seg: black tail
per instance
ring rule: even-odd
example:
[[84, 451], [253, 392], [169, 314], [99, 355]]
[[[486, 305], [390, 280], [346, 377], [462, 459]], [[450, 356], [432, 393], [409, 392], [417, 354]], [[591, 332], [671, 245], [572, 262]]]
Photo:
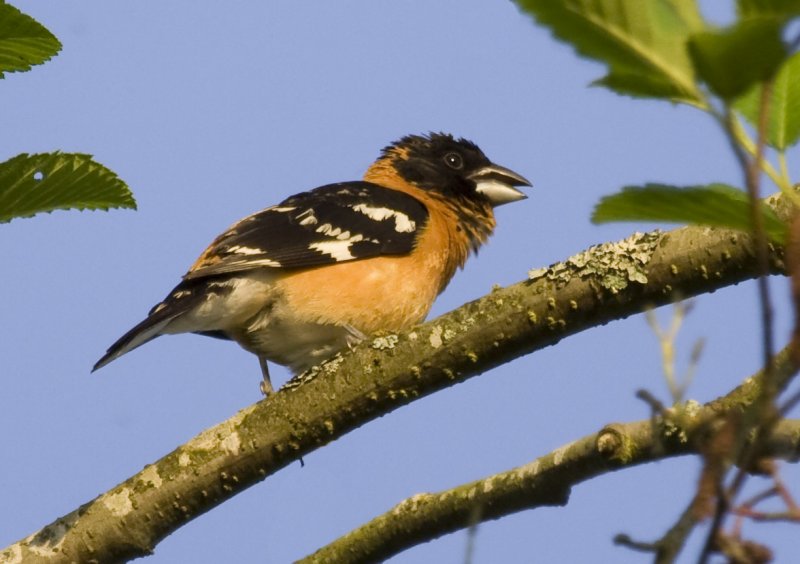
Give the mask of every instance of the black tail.
[[99, 359], [92, 369], [93, 372], [134, 349], [161, 335], [164, 328], [174, 319], [194, 308], [204, 298], [202, 288], [205, 284], [198, 284], [198, 280], [191, 282], [183, 282], [173, 289], [166, 299], [151, 309], [148, 317], [130, 330], [109, 347], [105, 355]]

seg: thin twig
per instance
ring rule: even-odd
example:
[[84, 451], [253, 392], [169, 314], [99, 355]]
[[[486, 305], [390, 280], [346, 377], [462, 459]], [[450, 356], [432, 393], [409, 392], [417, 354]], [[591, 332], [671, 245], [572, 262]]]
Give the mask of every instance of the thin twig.
[[[728, 106], [721, 120], [733, 151], [743, 171], [750, 204], [750, 215], [758, 272], [757, 282], [759, 299], [761, 307], [762, 349], [764, 372], [764, 385], [757, 400], [750, 425], [744, 424], [738, 432], [740, 440], [736, 442], [746, 450], [741, 453], [731, 452], [730, 461], [742, 459], [741, 468], [735, 475], [730, 487], [724, 488], [724, 472], [720, 477], [717, 489], [717, 503], [711, 526], [698, 561], [702, 563], [708, 562], [712, 553], [717, 550], [717, 540], [720, 536], [725, 517], [746, 478], [745, 468], [749, 468], [760, 439], [771, 426], [765, 424], [765, 419], [775, 420], [769, 415], [769, 407], [773, 406], [777, 390], [772, 378], [774, 341], [773, 332], [773, 314], [767, 277], [769, 265], [769, 248], [760, 207], [760, 178], [764, 163], [764, 152], [769, 104], [772, 87], [771, 79], [762, 83], [755, 150], [751, 160], [738, 140], [735, 115]], [[756, 431], [756, 438], [749, 447], [743, 444], [744, 436], [752, 426]]]
[[[768, 280], [769, 266], [769, 249], [761, 212], [760, 187], [760, 181], [764, 152], [768, 119], [768, 112], [772, 86], [772, 81], [765, 81], [762, 85], [759, 113], [758, 134], [755, 157], [750, 162], [746, 170], [746, 185], [750, 199], [750, 212], [756, 251], [756, 257], [759, 270], [758, 286], [761, 305], [763, 344], [763, 356], [766, 375], [765, 382], [771, 381], [769, 375], [772, 371], [774, 345], [773, 328], [773, 312], [769, 292]], [[773, 397], [766, 397], [765, 400], [772, 402]]]

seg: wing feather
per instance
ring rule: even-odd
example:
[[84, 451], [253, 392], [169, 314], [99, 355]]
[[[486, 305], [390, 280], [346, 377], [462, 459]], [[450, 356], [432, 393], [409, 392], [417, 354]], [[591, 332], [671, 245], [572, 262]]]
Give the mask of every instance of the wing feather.
[[239, 221], [216, 239], [192, 266], [184, 278], [191, 279], [259, 268], [275, 268], [290, 269], [314, 267], [384, 255], [402, 255], [412, 251], [418, 236], [428, 220], [428, 211], [420, 201], [407, 194], [365, 181], [356, 181], [328, 185], [290, 197], [278, 205], [260, 211]]

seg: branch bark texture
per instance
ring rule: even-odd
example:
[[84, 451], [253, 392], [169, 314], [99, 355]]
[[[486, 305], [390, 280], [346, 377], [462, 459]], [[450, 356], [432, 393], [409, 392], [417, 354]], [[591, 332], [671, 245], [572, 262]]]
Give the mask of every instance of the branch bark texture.
[[[741, 414], [754, 404], [768, 379], [760, 372], [726, 395], [703, 406], [692, 402], [669, 410], [659, 417], [631, 423], [607, 425], [598, 432], [579, 439], [525, 465], [441, 492], [418, 494], [403, 501], [387, 512], [341, 537], [298, 562], [304, 564], [358, 564], [383, 561], [413, 546], [477, 523], [499, 518], [521, 510], [550, 505], [566, 505], [572, 487], [584, 481], [624, 468], [682, 455], [702, 453], [712, 426], [721, 424], [724, 417], [733, 412]], [[800, 456], [800, 420], [782, 420], [770, 433], [759, 456], [797, 461]], [[797, 370], [788, 348], [774, 358], [770, 376], [780, 388], [784, 387]]]

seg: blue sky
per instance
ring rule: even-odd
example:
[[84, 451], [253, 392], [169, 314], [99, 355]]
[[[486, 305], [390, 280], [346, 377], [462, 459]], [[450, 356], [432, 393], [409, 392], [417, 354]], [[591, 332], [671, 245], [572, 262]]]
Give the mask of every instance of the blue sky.
[[[497, 233], [435, 303], [433, 317], [571, 254], [652, 226], [593, 226], [588, 218], [597, 199], [627, 184], [741, 182], [732, 156], [715, 125], [698, 111], [663, 103], [635, 101], [586, 85], [603, 74], [602, 66], [580, 59], [508, 3], [457, 0], [393, 2], [102, 2], [14, 2], [60, 37], [65, 49], [50, 63], [0, 81], [0, 160], [25, 152], [60, 150], [91, 153], [131, 185], [139, 211], [61, 212], [3, 225], [1, 295], [5, 296], [0, 341], [4, 464], [0, 464], [0, 547], [16, 541], [120, 482], [206, 428], [259, 399], [256, 358], [229, 343], [192, 335], [160, 338], [90, 376], [89, 369], [109, 345], [164, 296], [213, 237], [238, 218], [317, 185], [359, 178], [384, 145], [408, 133], [445, 131], [474, 140], [493, 160], [531, 179], [530, 199], [499, 209]], [[287, 562], [306, 554], [417, 492], [441, 490], [525, 463], [610, 422], [642, 419], [649, 413], [633, 392], [644, 387], [666, 400], [657, 343], [641, 315], [566, 340], [383, 417], [294, 464], [182, 528], [159, 545], [149, 562]], [[700, 466], [691, 458], [626, 470], [574, 488], [568, 507], [525, 512], [479, 527], [474, 562], [587, 561], [642, 562], [642, 556], [611, 545], [618, 531], [649, 540], [663, 533], [687, 503]], [[708, 342], [690, 396], [704, 402], [726, 392], [759, 365], [755, 285], [747, 283], [700, 298], [679, 340], [681, 362], [699, 336]], [[462, 562], [467, 542], [463, 531], [410, 550], [391, 562]], [[747, 531], [778, 548], [779, 563], [796, 555], [796, 527], [749, 525]], [[789, 321], [785, 280], [775, 280], [779, 342], [786, 338]], [[281, 385], [289, 373], [273, 367], [273, 381]], [[786, 468], [786, 478], [797, 483], [797, 468]]]

